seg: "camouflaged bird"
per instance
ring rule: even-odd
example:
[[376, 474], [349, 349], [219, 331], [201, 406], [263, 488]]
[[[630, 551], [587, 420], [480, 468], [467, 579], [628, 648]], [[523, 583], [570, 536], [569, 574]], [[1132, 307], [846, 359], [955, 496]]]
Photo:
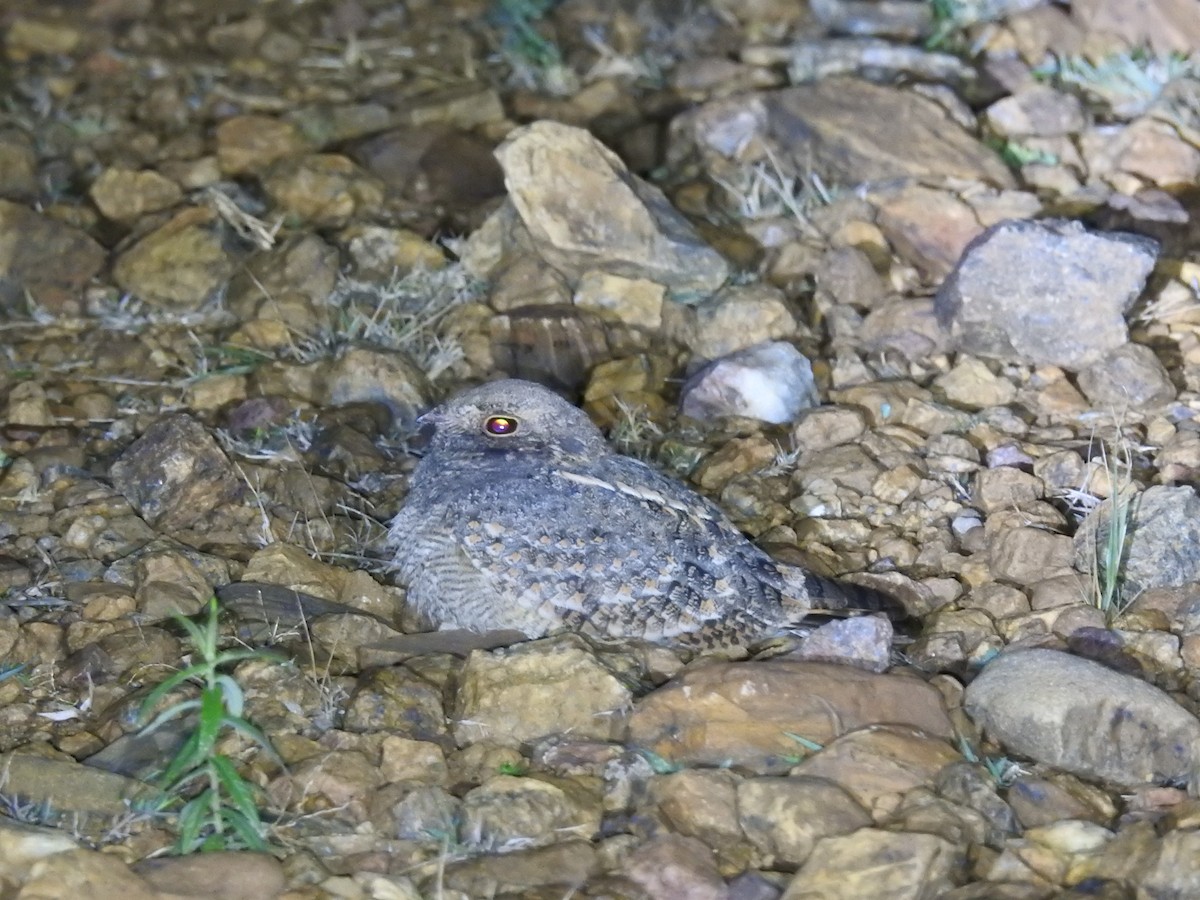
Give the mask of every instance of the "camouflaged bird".
[[880, 608], [880, 594], [854, 585], [844, 586], [774, 560], [746, 538], [716, 506], [681, 483], [635, 459], [616, 453], [584, 412], [544, 387], [518, 380], [503, 380], [469, 390], [421, 417], [436, 430], [413, 475], [406, 503], [391, 525], [389, 540], [400, 581], [407, 585], [409, 601], [438, 627], [482, 631], [514, 629], [534, 638], [565, 629], [607, 638], [632, 638], [701, 649], [744, 645], [789, 632], [813, 609]]

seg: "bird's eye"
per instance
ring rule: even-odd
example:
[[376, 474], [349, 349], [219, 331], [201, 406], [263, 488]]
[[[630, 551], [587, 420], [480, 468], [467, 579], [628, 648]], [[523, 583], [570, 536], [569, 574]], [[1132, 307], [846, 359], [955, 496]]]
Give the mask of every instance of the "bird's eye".
[[501, 415], [496, 415], [488, 418], [484, 424], [484, 428], [487, 433], [494, 436], [508, 436], [514, 434], [518, 430], [519, 424], [518, 420], [514, 417]]

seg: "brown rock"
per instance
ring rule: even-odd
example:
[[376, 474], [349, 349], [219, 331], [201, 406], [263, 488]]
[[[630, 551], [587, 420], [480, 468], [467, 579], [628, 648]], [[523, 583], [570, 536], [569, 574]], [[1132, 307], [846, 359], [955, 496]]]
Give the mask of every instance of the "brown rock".
[[69, 897], [87, 897], [91, 900], [159, 900], [161, 893], [131, 871], [117, 856], [82, 849], [50, 856], [34, 864], [30, 870], [30, 876], [21, 887], [20, 894], [33, 900]]
[[37, 155], [31, 139], [24, 133], [16, 129], [0, 130], [0, 198], [15, 200], [29, 200], [38, 193], [37, 170]]
[[1149, 347], [1130, 343], [1117, 348], [1078, 374], [1079, 387], [1094, 407], [1106, 412], [1122, 414], [1126, 411], [1144, 413], [1175, 399], [1176, 390], [1166, 369]]
[[[335, 288], [339, 271], [338, 251], [315, 234], [304, 234], [282, 243], [271, 250], [255, 255], [230, 282], [227, 300], [231, 310], [242, 319], [268, 315], [291, 295], [296, 294], [322, 306]], [[284, 320], [290, 326], [311, 327], [304, 319], [297, 323], [295, 315], [287, 315]]]
[[515, 645], [503, 650], [472, 652], [461, 674], [454, 709], [454, 733], [461, 745], [485, 739], [515, 744], [557, 733], [568, 732], [577, 737], [610, 738], [614, 729], [614, 714], [631, 703], [630, 691], [599, 663], [580, 638], [570, 635]]
[[112, 220], [126, 224], [132, 224], [145, 214], [169, 208], [182, 200], [183, 192], [177, 183], [152, 170], [136, 171], [110, 168], [103, 171], [92, 184], [88, 192], [103, 215]]
[[445, 888], [463, 892], [466, 897], [486, 897], [500, 892], [516, 892], [524, 896], [544, 896], [533, 892], [548, 885], [555, 891], [549, 896], [561, 896], [590, 882], [598, 866], [594, 847], [585, 841], [573, 840], [550, 846], [502, 853], [480, 855], [469, 859], [449, 862], [445, 868]]
[[224, 250], [214, 213], [205, 208], [192, 207], [181, 211], [165, 224], [154, 230], [119, 255], [113, 267], [113, 277], [121, 288], [147, 303], [172, 309], [196, 309], [226, 284], [233, 272], [234, 262]]
[[502, 775], [495, 775], [483, 784], [467, 792], [463, 798], [460, 837], [463, 842], [475, 848], [497, 851], [518, 842], [537, 846], [550, 844], [569, 837], [592, 838], [599, 828], [602, 810], [599, 796], [592, 796], [566, 781], [560, 785], [532, 777]]
[[710, 849], [696, 839], [670, 834], [663, 834], [651, 839], [631, 853], [624, 863], [624, 874], [644, 891], [645, 896], [670, 900], [727, 900], [728, 895], [724, 880], [720, 877]]
[[404, 667], [386, 667], [372, 670], [361, 677], [353, 694], [347, 704], [344, 716], [344, 729], [355, 732], [383, 732], [411, 740], [437, 743], [442, 746], [449, 745], [441, 691], [438, 686]]
[[213, 900], [268, 900], [282, 893], [286, 885], [284, 870], [276, 859], [265, 853], [223, 851], [197, 854], [186, 857], [164, 858], [143, 860], [134, 866], [134, 871], [157, 890], [167, 893], [209, 898]]
[[798, 745], [788, 732], [823, 745], [843, 733], [868, 724], [887, 723], [909, 724], [939, 736], [948, 736], [950, 727], [937, 692], [916, 679], [893, 675], [877, 675], [849, 667], [830, 664], [774, 660], [755, 664], [717, 663], [690, 671], [639, 701], [629, 721], [628, 740], [675, 762], [692, 765], [721, 765], [731, 763], [758, 773], [781, 773], [795, 763]]
[[378, 767], [363, 752], [354, 750], [336, 750], [302, 760], [268, 786], [268, 793], [274, 802], [295, 809], [312, 810], [338, 808], [341, 815], [352, 821], [362, 822], [366, 820], [366, 807], [374, 793], [383, 783]]
[[263, 185], [273, 203], [290, 219], [319, 228], [339, 228], [347, 225], [352, 218], [372, 213], [381, 205], [384, 194], [383, 187], [378, 181], [347, 158], [336, 154], [314, 154], [306, 156], [286, 158], [275, 163], [263, 180]]
[[1075, 559], [1074, 546], [1071, 538], [1030, 527], [1001, 530], [990, 536], [988, 553], [992, 572], [998, 578], [1009, 580], [1021, 585], [1034, 583], [1056, 575], [1067, 574]]
[[818, 777], [793, 776], [785, 778], [752, 778], [740, 783], [737, 790], [737, 814], [743, 831], [763, 856], [761, 866], [765, 868], [793, 868], [805, 863], [817, 840], [824, 837], [849, 833], [872, 824], [871, 816], [847, 791], [835, 784]]
[[151, 525], [166, 531], [185, 528], [202, 519], [222, 504], [235, 502], [241, 493], [241, 483], [225, 455], [205, 428], [189, 416], [175, 415], [157, 422], [123, 452], [111, 469], [113, 484]]
[[34, 301], [53, 313], [77, 313], [83, 310], [83, 289], [104, 264], [106, 256], [105, 250], [82, 231], [31, 211], [20, 205], [0, 200], [0, 308], [10, 311], [23, 310], [26, 304], [26, 291]]
[[803, 761], [793, 770], [794, 774], [826, 779], [839, 785], [878, 821], [894, 810], [905, 793], [918, 786], [932, 786], [938, 772], [948, 765], [961, 760], [960, 754], [943, 739], [936, 738], [915, 729], [886, 725], [856, 730], [837, 738], [811, 757]]
[[426, 126], [390, 129], [356, 144], [350, 153], [358, 163], [385, 182], [390, 189], [402, 192], [422, 206], [445, 206], [453, 210], [469, 208], [504, 193], [503, 174], [493, 155], [493, 145], [475, 134], [436, 124]]
[[216, 128], [217, 156], [222, 171], [226, 176], [257, 175], [265, 172], [270, 165], [281, 159], [299, 155], [308, 149], [307, 143], [295, 126], [288, 122], [262, 115], [239, 115], [226, 120]]
[[789, 884], [780, 900], [805, 900], [812, 897], [854, 898], [858, 900], [890, 900], [941, 896], [956, 884], [965, 865], [964, 850], [936, 836], [916, 833], [897, 833], [865, 828], [850, 835], [826, 838], [818, 842], [808, 860]]
[[966, 247], [984, 229], [972, 209], [949, 192], [912, 184], [880, 197], [877, 224], [904, 260], [915, 266], [931, 281], [940, 281], [952, 270]]
[[668, 287], [674, 296], [698, 299], [717, 289], [729, 277], [729, 266], [719, 254], [703, 243], [685, 219], [671, 207], [659, 190], [626, 171], [624, 163], [585, 130], [544, 120], [514, 131], [495, 153], [504, 171], [510, 200], [532, 237], [539, 255], [573, 281], [586, 271], [600, 267], [606, 272], [630, 278], [645, 278]]
[[781, 145], [781, 158], [800, 172], [815, 167], [835, 180], [856, 183], [902, 177], [947, 176], [1008, 186], [1012, 184], [1012, 175], [993, 152], [950, 120], [940, 105], [915, 93], [848, 78], [830, 78], [811, 85], [786, 89], [765, 95], [772, 134]]

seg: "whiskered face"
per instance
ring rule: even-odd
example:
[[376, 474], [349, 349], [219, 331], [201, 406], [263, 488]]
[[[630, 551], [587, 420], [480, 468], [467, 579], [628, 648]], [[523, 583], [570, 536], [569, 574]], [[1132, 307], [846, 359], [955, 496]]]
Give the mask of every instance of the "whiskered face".
[[515, 456], [545, 455], [557, 459], [591, 459], [611, 452], [603, 436], [585, 413], [549, 389], [521, 380], [503, 380], [465, 391], [421, 417], [418, 423], [435, 428], [425, 454], [427, 458], [443, 453], [468, 454], [478, 457], [511, 458]]

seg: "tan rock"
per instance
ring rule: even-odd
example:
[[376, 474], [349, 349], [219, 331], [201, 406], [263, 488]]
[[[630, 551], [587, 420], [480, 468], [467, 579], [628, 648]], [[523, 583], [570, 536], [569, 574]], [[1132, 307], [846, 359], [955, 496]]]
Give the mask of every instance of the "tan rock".
[[415, 270], [438, 270], [446, 265], [446, 254], [435, 244], [411, 230], [356, 224], [340, 232], [337, 237], [352, 258], [357, 278], [387, 279], [408, 274]]
[[1077, 7], [1072, 6], [1072, 18], [1085, 32], [1089, 45], [1099, 56], [1116, 51], [1148, 46], [1160, 54], [1174, 52], [1187, 54], [1200, 46], [1200, 24], [1193, 15], [1194, 9], [1184, 0], [1158, 0], [1135, 10], [1118, 0], [1086, 0]]
[[763, 777], [744, 780], [737, 788], [737, 815], [745, 835], [763, 855], [760, 864], [764, 868], [793, 867], [804, 864], [818, 840], [824, 837], [849, 833], [871, 824], [871, 817], [849, 792], [824, 778], [795, 775], [787, 778]]
[[161, 894], [146, 881], [135, 874], [117, 857], [94, 851], [80, 849], [47, 857], [31, 866], [29, 877], [21, 887], [20, 895], [29, 900], [50, 900], [54, 898], [86, 896], [95, 900], [159, 900]]
[[178, 894], [186, 896], [213, 896], [213, 888], [219, 885], [219, 893], [212, 900], [263, 900], [282, 894], [286, 885], [284, 869], [274, 857], [265, 853], [223, 851], [197, 854], [191, 856], [142, 860], [134, 866], [134, 871], [156, 889], [167, 894]]
[[570, 635], [516, 645], [504, 650], [472, 652], [459, 679], [453, 714], [455, 738], [463, 745], [486, 739], [506, 743], [519, 743], [566, 731], [577, 737], [611, 738], [615, 727], [615, 714], [631, 703], [631, 692], [598, 662], [580, 639]]
[[[85, 766], [69, 759], [49, 758], [23, 753], [11, 753], [0, 756], [0, 767], [7, 773], [6, 790], [12, 796], [21, 798], [22, 802], [45, 808], [60, 816], [73, 812], [82, 816], [92, 815], [116, 817], [128, 810], [128, 800], [137, 797], [148, 797], [152, 790], [139, 780], [89, 766]], [[28, 862], [58, 845], [30, 844], [24, 839], [19, 842], [21, 856]]]
[[915, 266], [932, 281], [939, 281], [951, 271], [969, 242], [983, 231], [983, 226], [969, 206], [950, 193], [914, 184], [903, 187], [897, 193], [880, 196], [877, 223], [890, 243], [905, 261]]
[[1021, 508], [1045, 496], [1045, 487], [1040, 478], [1010, 466], [999, 466], [991, 469], [980, 469], [975, 476], [973, 497], [984, 513], [989, 513], [1002, 509], [1012, 509]]
[[514, 131], [495, 153], [504, 171], [510, 199], [533, 239], [537, 252], [552, 266], [573, 280], [601, 265], [604, 271], [630, 278], [646, 278], [668, 287], [673, 294], [695, 300], [716, 290], [729, 277], [729, 266], [719, 254], [703, 243], [685, 219], [669, 205], [658, 189], [628, 173], [620, 159], [584, 130], [550, 121], [541, 121]]
[[76, 51], [83, 43], [86, 32], [81, 23], [75, 23], [59, 18], [47, 20], [27, 15], [14, 16], [5, 36], [6, 55], [15, 62], [27, 62], [31, 56], [42, 55], [52, 56], [69, 55]]
[[1074, 546], [1071, 538], [1029, 527], [999, 531], [989, 537], [989, 560], [996, 577], [1014, 582], [1020, 585], [1033, 583], [1058, 574], [1066, 574], [1074, 562]]
[[92, 184], [88, 192], [99, 209], [108, 219], [127, 224], [133, 224], [143, 215], [172, 207], [182, 199], [183, 192], [177, 183], [152, 170], [136, 171], [108, 168]]
[[743, 831], [739, 821], [737, 798], [741, 777], [730, 771], [715, 769], [688, 769], [653, 779], [650, 784], [650, 795], [659, 812], [676, 832], [686, 836], [694, 837], [719, 850], [728, 850], [743, 839]]
[[[1009, 186], [1013, 178], [998, 157], [949, 118], [938, 104], [915, 93], [849, 78], [828, 78], [814, 84], [785, 89], [764, 95], [773, 138], [782, 145], [775, 152], [788, 168], [817, 168], [825, 178], [855, 183], [905, 177], [948, 176]], [[740, 98], [731, 101], [746, 106]]]
[[936, 836], [925, 834], [890, 832], [867, 828], [850, 835], [825, 838], [818, 842], [811, 856], [789, 884], [780, 900], [802, 900], [817, 896], [831, 900], [892, 900], [940, 895], [950, 891], [957, 882], [965, 862], [964, 850]]
[[807, 452], [817, 452], [854, 441], [862, 435], [866, 428], [865, 418], [861, 412], [853, 408], [825, 406], [806, 411], [790, 429], [792, 445]]
[[977, 410], [1011, 403], [1016, 397], [1016, 388], [1009, 381], [994, 374], [982, 360], [967, 356], [960, 356], [952, 369], [934, 379], [934, 386], [943, 393], [947, 401], [957, 406], [972, 410]]
[[462, 860], [448, 862], [445, 867], [444, 885], [448, 890], [444, 895], [450, 900], [449, 890], [462, 892], [452, 896], [464, 898], [483, 897], [500, 891], [532, 894], [540, 888], [549, 887], [560, 895], [591, 881], [599, 867], [595, 849], [586, 841], [573, 840], [549, 846], [491, 854], [483, 854]]
[[496, 775], [463, 797], [460, 837], [469, 846], [486, 850], [499, 850], [518, 842], [538, 846], [574, 838], [591, 839], [599, 828], [602, 811], [599, 796], [591, 794], [568, 782], [553, 784], [538, 778]]
[[797, 325], [781, 291], [764, 284], [751, 285], [733, 285], [721, 290], [694, 308], [688, 308], [675, 304], [667, 304], [664, 310], [664, 322], [669, 336], [688, 347], [697, 361], [715, 359], [760, 343], [790, 337], [796, 332]]
[[308, 150], [308, 144], [293, 124], [282, 120], [263, 115], [240, 115], [225, 120], [216, 128], [217, 156], [222, 173], [229, 176], [262, 174], [276, 161], [292, 156], [297, 156]]
[[383, 185], [373, 176], [358, 167], [348, 158], [335, 154], [313, 154], [306, 156], [285, 158], [275, 163], [263, 180], [263, 185], [272, 201], [284, 215], [299, 222], [320, 228], [337, 228], [345, 226], [352, 218], [370, 214], [381, 205], [384, 194]]
[[375, 402], [384, 404], [397, 421], [409, 423], [432, 404], [432, 390], [424, 373], [409, 356], [400, 351], [379, 349], [367, 344], [347, 347], [325, 370], [322, 401], [335, 407], [360, 402]]
[[613, 317], [629, 326], [649, 330], [656, 330], [662, 325], [662, 311], [665, 295], [665, 287], [647, 279], [631, 279], [598, 271], [588, 271], [579, 279], [572, 300], [576, 306], [596, 311], [605, 317]]
[[919, 681], [895, 675], [874, 675], [851, 667], [828, 664], [774, 660], [755, 664], [719, 663], [691, 670], [638, 702], [628, 724], [628, 740], [653, 750], [666, 759], [684, 764], [719, 765], [731, 762], [747, 770], [762, 773], [780, 773], [795, 761], [798, 744], [786, 734], [793, 733], [820, 744], [863, 725], [881, 722], [908, 722], [937, 735], [947, 735], [949, 726], [936, 691]]
[[1010, 750], [1084, 777], [1104, 778], [1126, 787], [1167, 779], [1195, 778], [1196, 747], [1200, 745], [1200, 722], [1161, 690], [1131, 676], [1118, 673], [1095, 662], [1055, 650], [1039, 649], [1002, 653], [967, 687], [966, 708], [971, 717]]
[[1095, 408], [1120, 415], [1144, 414], [1175, 399], [1176, 391], [1168, 372], [1152, 349], [1143, 345], [1130, 343], [1115, 349], [1102, 359], [1080, 372], [1078, 376], [1079, 387]]
[[193, 207], [180, 212], [165, 224], [152, 231], [118, 256], [113, 267], [113, 277], [121, 288], [148, 303], [170, 309], [193, 309], [199, 307], [226, 284], [233, 272], [234, 264], [222, 245], [215, 214], [205, 208]]
[[839, 785], [878, 821], [896, 809], [903, 794], [920, 785], [931, 786], [937, 773], [945, 766], [960, 760], [962, 756], [945, 740], [936, 738], [915, 729], [883, 725], [856, 730], [835, 739], [814, 755], [798, 764], [793, 774], [827, 779]]
[[12, 387], [8, 394], [5, 414], [7, 419], [11, 424], [33, 427], [47, 427], [55, 423], [43, 385], [36, 381], [23, 381]]
[[400, 782], [417, 781], [438, 784], [448, 780], [449, 771], [442, 748], [434, 742], [413, 740], [394, 735], [388, 735], [383, 738], [381, 771], [385, 782]]
[[769, 465], [778, 453], [778, 448], [762, 435], [731, 440], [715, 453], [705, 459], [694, 473], [694, 481], [707, 491], [717, 491], [737, 475], [760, 470]]
[[33, 300], [53, 313], [83, 312], [83, 289], [105, 263], [106, 251], [83, 231], [32, 211], [21, 205], [0, 200], [0, 300], [6, 309], [14, 308], [14, 304], [24, 304], [26, 292]]

